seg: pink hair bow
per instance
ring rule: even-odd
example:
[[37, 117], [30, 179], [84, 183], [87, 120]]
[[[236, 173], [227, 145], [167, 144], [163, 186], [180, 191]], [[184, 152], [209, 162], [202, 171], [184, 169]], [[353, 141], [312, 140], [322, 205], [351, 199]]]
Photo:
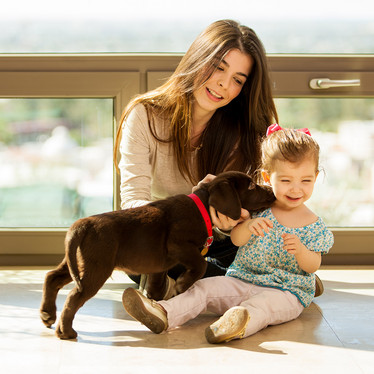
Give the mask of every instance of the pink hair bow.
[[[266, 136], [268, 136], [273, 133], [277, 131], [283, 130], [283, 128], [281, 127], [276, 123], [271, 125], [267, 128]], [[294, 130], [302, 132], [304, 133], [310, 136], [311, 136], [311, 134], [308, 128], [303, 128], [301, 129], [296, 129]]]

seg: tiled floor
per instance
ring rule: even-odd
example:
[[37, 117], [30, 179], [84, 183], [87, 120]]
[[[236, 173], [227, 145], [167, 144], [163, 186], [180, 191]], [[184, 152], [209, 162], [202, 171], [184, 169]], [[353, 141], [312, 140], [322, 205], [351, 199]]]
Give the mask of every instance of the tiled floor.
[[[53, 329], [45, 328], [39, 318], [39, 308], [43, 279], [47, 269], [19, 268], [0, 268], [0, 372], [4, 374], [21, 373], [91, 373], [191, 373], [195, 374], [232, 373], [374, 373], [374, 268], [340, 268], [326, 267], [318, 272], [325, 285], [325, 293], [320, 297], [296, 320], [282, 325], [270, 327], [249, 338], [220, 345], [210, 345], [205, 341], [204, 328], [217, 318], [208, 312], [179, 329], [159, 335], [152, 334], [143, 326], [130, 318], [122, 308], [121, 297], [123, 289], [134, 284], [123, 274], [117, 271], [97, 295], [86, 303], [76, 316], [74, 326], [79, 335], [77, 341], [62, 341], [55, 337]], [[67, 292], [71, 287], [66, 287], [58, 298], [58, 308], [60, 312]]]

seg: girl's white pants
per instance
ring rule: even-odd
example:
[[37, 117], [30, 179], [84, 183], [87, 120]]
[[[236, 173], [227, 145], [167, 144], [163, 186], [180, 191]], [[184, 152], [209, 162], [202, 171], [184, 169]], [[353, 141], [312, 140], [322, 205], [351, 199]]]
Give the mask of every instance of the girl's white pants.
[[201, 313], [208, 311], [221, 315], [233, 306], [244, 306], [249, 312], [250, 316], [250, 320], [246, 328], [245, 337], [249, 336], [270, 325], [280, 324], [295, 319], [300, 315], [304, 308], [296, 296], [287, 291], [266, 287], [259, 286], [228, 276], [218, 276], [201, 279], [199, 280], [185, 292], [170, 299], [157, 302], [167, 311], [168, 325], [168, 329], [175, 328], [196, 317]]

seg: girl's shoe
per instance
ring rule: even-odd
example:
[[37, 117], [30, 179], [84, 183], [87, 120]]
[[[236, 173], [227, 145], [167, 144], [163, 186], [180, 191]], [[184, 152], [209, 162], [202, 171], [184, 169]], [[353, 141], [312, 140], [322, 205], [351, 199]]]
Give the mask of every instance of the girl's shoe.
[[143, 324], [149, 329], [153, 332], [158, 334], [166, 330], [168, 326], [167, 315], [165, 310], [155, 301], [147, 298], [139, 291], [133, 288], [128, 288], [123, 292], [122, 301], [124, 307], [128, 314]]
[[247, 309], [241, 306], [237, 306], [229, 309], [224, 313], [222, 317], [210, 326], [206, 328], [205, 333], [206, 338], [209, 343], [216, 343], [227, 342], [234, 339], [240, 339], [244, 336], [247, 324], [248, 324], [250, 317], [249, 313]]

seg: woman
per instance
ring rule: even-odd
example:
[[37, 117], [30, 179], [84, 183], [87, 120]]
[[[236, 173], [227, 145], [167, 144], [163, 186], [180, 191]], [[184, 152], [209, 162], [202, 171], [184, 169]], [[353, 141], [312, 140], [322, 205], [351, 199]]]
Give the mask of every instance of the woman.
[[[124, 111], [116, 138], [115, 153], [119, 150], [121, 155], [119, 166], [121, 174], [121, 205], [123, 209], [142, 205], [154, 200], [177, 194], [189, 194], [198, 181], [209, 181], [217, 174], [226, 170], [237, 170], [253, 174], [259, 165], [259, 140], [265, 135], [267, 127], [278, 119], [272, 96], [265, 51], [261, 42], [253, 30], [232, 20], [220, 20], [207, 27], [195, 40], [168, 81], [157, 89], [138, 96], [132, 100]], [[237, 250], [228, 237], [212, 244], [208, 253], [208, 269], [205, 276], [222, 275], [233, 260]], [[215, 227], [224, 231], [232, 229], [239, 221], [234, 221], [211, 208], [212, 222]], [[243, 209], [241, 220], [248, 218], [249, 213]], [[169, 274], [175, 278], [181, 270], [176, 269]]]

